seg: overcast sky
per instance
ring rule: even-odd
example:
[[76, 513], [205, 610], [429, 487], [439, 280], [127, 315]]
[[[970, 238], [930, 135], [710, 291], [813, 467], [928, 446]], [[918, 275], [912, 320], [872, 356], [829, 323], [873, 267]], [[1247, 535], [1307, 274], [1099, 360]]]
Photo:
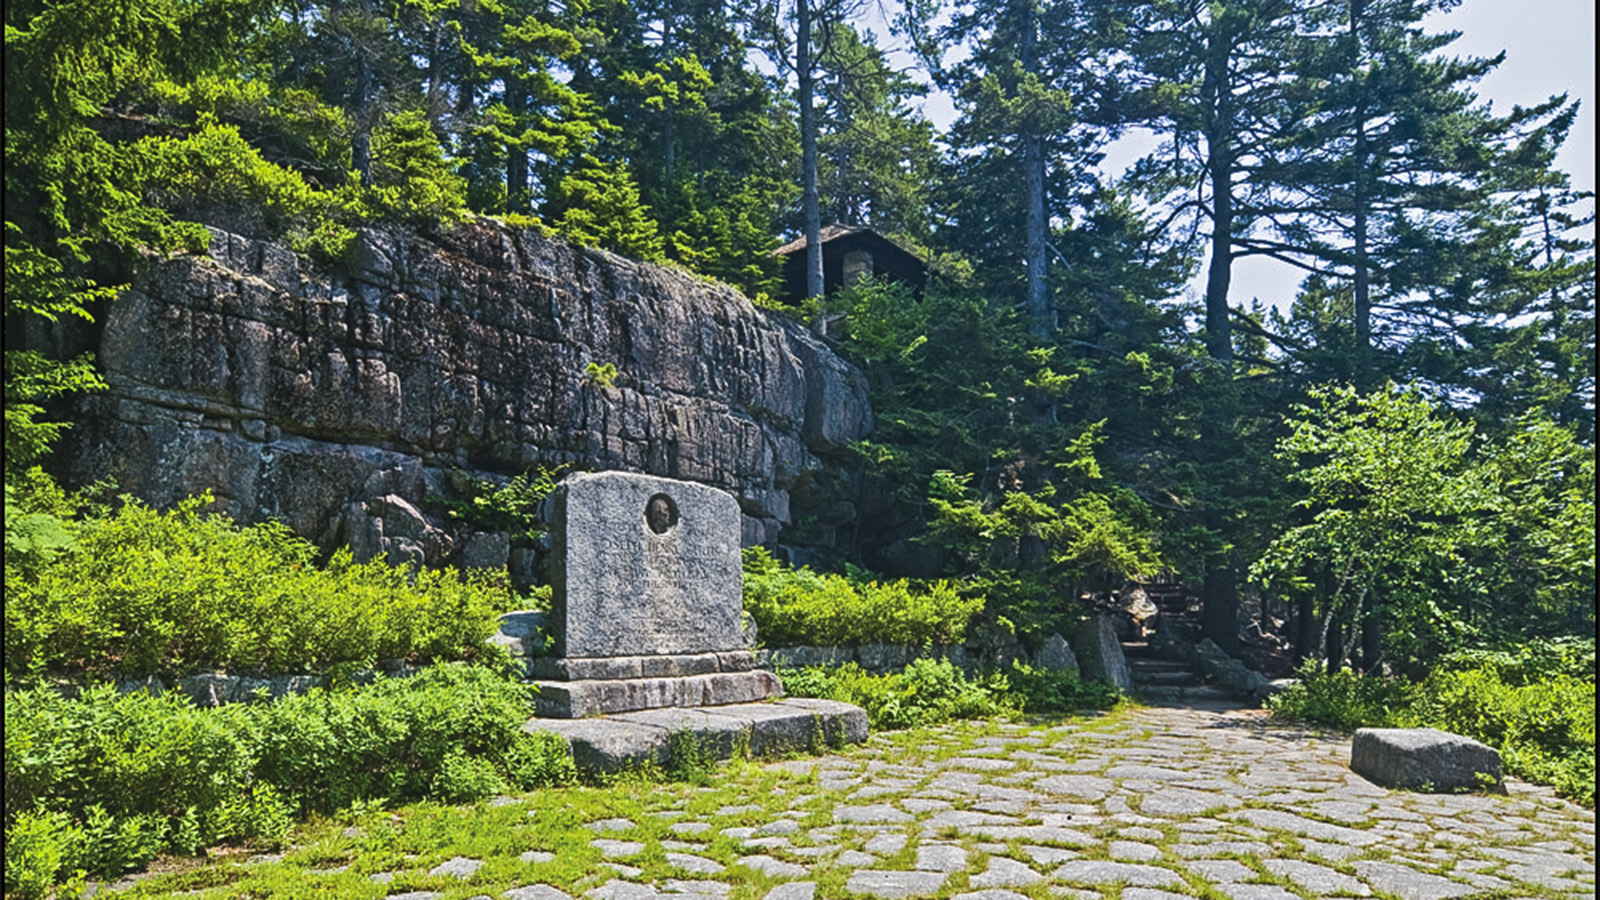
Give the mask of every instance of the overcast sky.
[[[1462, 56], [1492, 56], [1504, 50], [1507, 56], [1499, 68], [1477, 85], [1480, 97], [1493, 103], [1496, 112], [1508, 112], [1514, 104], [1530, 105], [1564, 92], [1582, 103], [1582, 110], [1557, 163], [1572, 176], [1574, 186], [1593, 191], [1595, 184], [1595, 0], [1466, 0], [1455, 10], [1430, 16], [1424, 23], [1430, 31], [1454, 30], [1462, 34], [1449, 51]], [[1247, 304], [1252, 297], [1286, 308], [1302, 276], [1296, 269], [1257, 256], [1234, 264], [1233, 302]], [[947, 97], [929, 97], [924, 111], [942, 129], [948, 126], [953, 113]], [[1111, 155], [1125, 162], [1139, 156], [1140, 148], [1128, 148], [1127, 152]], [[1204, 269], [1192, 290], [1203, 288]], [[884, 40], [883, 46], [893, 46], [893, 40]]]

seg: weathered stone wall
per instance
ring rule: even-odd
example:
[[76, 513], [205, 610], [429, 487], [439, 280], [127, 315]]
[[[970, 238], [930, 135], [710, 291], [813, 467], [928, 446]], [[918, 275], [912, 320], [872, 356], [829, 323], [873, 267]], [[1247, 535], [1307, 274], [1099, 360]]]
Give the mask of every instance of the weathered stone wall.
[[[479, 220], [430, 241], [400, 231], [364, 230], [347, 265], [314, 266], [278, 244], [214, 230], [208, 254], [147, 261], [126, 294], [107, 306], [92, 344], [111, 389], [84, 399], [56, 460], [69, 485], [111, 476], [122, 489], [162, 506], [209, 488], [226, 511], [244, 522], [276, 518], [326, 548], [348, 542], [359, 555], [473, 563], [531, 569], [531, 552], [512, 549], [502, 535], [477, 533], [445, 518], [429, 498], [459, 491], [458, 472], [504, 479], [538, 465], [641, 472], [715, 485], [738, 497], [744, 543], [770, 542], [800, 514], [790, 496], [823, 469], [826, 457], [870, 431], [872, 418], [862, 377], [802, 329], [768, 317], [730, 287]], [[588, 363], [617, 367], [610, 386], [585, 376]]]

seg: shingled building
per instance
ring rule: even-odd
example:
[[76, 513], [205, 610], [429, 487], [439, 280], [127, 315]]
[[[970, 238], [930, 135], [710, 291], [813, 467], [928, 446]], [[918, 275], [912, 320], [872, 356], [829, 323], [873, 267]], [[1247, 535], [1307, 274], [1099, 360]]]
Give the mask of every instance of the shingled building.
[[[926, 281], [926, 266], [921, 258], [868, 227], [830, 223], [821, 230], [825, 294], [831, 294], [840, 288], [866, 276], [904, 283], [920, 294]], [[798, 304], [806, 297], [805, 238], [801, 237], [774, 251], [785, 259], [782, 272], [784, 301], [791, 304]]]

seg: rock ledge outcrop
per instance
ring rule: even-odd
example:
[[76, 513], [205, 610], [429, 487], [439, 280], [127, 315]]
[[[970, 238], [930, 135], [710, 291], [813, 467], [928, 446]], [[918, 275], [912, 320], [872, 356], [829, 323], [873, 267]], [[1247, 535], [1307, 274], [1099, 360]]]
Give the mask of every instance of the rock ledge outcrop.
[[92, 344], [111, 389], [83, 399], [57, 459], [67, 484], [112, 477], [123, 490], [161, 506], [209, 488], [224, 511], [245, 522], [276, 518], [325, 548], [347, 543], [360, 555], [533, 569], [532, 551], [444, 515], [436, 498], [461, 495], [463, 476], [502, 481], [538, 466], [634, 471], [715, 485], [739, 498], [744, 544], [776, 542], [784, 526], [804, 513], [791, 505], [791, 491], [823, 468], [825, 459], [869, 432], [872, 418], [863, 377], [803, 329], [764, 314], [731, 287], [478, 219], [431, 241], [407, 232], [366, 228], [342, 266], [316, 266], [277, 243], [214, 230], [207, 254], [148, 260], [125, 295], [107, 307]]

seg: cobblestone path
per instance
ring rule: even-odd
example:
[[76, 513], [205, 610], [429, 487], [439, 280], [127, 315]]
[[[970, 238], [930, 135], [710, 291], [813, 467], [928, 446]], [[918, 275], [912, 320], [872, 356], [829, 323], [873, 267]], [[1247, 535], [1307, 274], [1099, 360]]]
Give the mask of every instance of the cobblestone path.
[[[1512, 781], [1507, 795], [1436, 795], [1382, 790], [1348, 771], [1349, 739], [1289, 729], [1254, 710], [1148, 708], [1103, 721], [1075, 720], [1054, 727], [998, 724], [982, 732], [960, 728], [933, 731], [936, 743], [909, 747], [890, 734], [843, 755], [773, 764], [797, 776], [784, 810], [751, 825], [750, 812], [774, 805], [730, 807], [692, 817], [664, 810], [669, 837], [655, 839], [682, 877], [642, 883], [627, 858], [647, 852], [649, 841], [629, 840], [638, 823], [620, 819], [590, 823], [615, 875], [586, 891], [589, 897], [629, 900], [661, 894], [727, 896], [742, 879], [779, 882], [765, 891], [766, 900], [800, 900], [851, 895], [1012, 900], [1027, 897], [1118, 897], [1122, 900], [1179, 900], [1180, 895], [1247, 900], [1369, 896], [1427, 900], [1483, 895], [1506, 897], [1594, 897], [1594, 813], [1556, 798], [1548, 790]], [[533, 887], [503, 895], [514, 900], [550, 900], [565, 895]], [[739, 848], [725, 866], [706, 853], [731, 841]]]

